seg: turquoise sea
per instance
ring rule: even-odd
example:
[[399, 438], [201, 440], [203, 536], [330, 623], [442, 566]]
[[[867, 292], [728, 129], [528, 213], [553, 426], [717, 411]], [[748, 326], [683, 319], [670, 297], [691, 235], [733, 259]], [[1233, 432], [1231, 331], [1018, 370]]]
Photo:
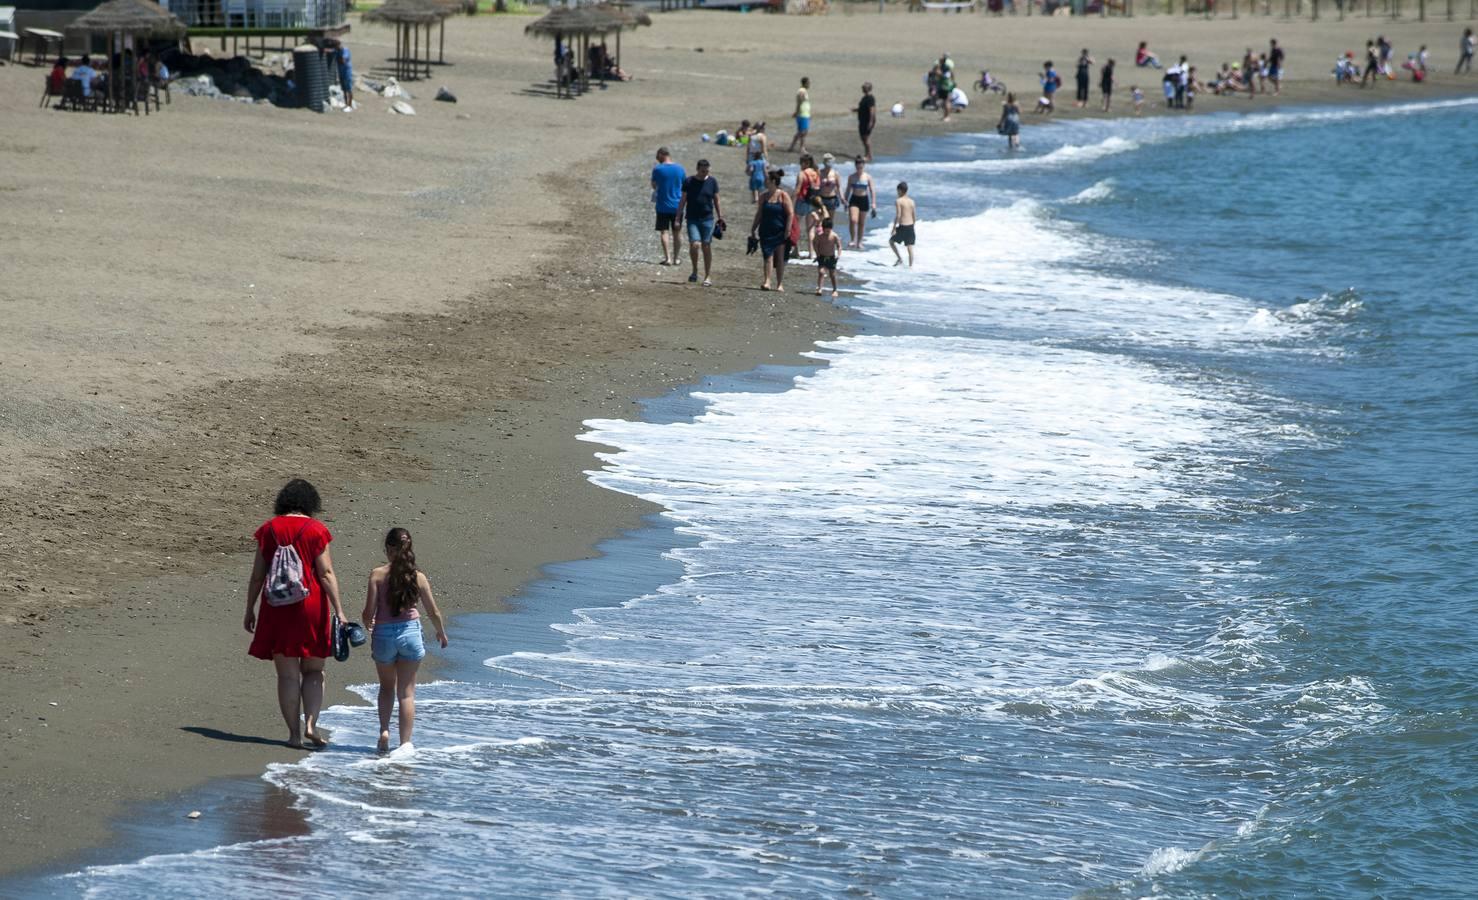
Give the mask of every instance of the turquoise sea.
[[372, 708], [336, 709], [327, 718], [341, 748], [267, 773], [309, 815], [311, 833], [87, 869], [38, 883], [33, 893], [152, 898], [299, 893], [331, 872], [335, 895], [1061, 897], [1468, 896], [1478, 882], [1478, 634], [1473, 573], [1478, 475], [1478, 236], [1471, 173], [1478, 172], [1476, 101], [1029, 127], [1014, 157], [993, 133], [930, 140], [874, 171], [885, 186], [906, 177], [920, 206], [920, 267], [905, 272], [878, 242], [842, 264], [867, 282], [854, 299], [864, 332], [817, 347], [818, 366], [717, 381], [651, 406], [643, 421], [591, 421], [587, 438], [606, 447], [595, 482], [660, 502], [668, 515], [599, 562], [557, 569], [510, 617], [477, 619], [489, 649], [421, 693], [416, 751], [376, 760]]

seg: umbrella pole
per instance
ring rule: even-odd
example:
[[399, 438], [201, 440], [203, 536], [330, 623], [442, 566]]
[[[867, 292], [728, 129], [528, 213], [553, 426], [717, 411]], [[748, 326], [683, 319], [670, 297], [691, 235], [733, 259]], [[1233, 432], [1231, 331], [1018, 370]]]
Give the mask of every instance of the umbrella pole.
[[615, 65], [618, 70], [620, 68], [622, 32], [619, 30], [617, 31], [616, 46]]
[[438, 63], [444, 65], [445, 63], [444, 55], [445, 33], [445, 19], [440, 21], [439, 38]]

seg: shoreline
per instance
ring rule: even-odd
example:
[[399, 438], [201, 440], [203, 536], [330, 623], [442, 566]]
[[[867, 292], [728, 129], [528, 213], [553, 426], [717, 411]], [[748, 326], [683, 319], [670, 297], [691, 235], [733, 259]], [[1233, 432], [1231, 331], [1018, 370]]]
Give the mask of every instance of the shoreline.
[[[551, 174], [544, 177], [565, 216], [537, 227], [539, 241], [564, 241], [499, 288], [487, 285], [437, 311], [382, 316], [379, 326], [333, 326], [325, 339], [346, 355], [389, 361], [433, 335], [445, 356], [430, 374], [387, 363], [368, 367], [369, 382], [382, 391], [409, 380], [435, 418], [415, 419], [416, 403], [396, 401], [360, 427], [359, 440], [329, 460], [327, 485], [346, 612], [358, 613], [360, 579], [385, 523], [406, 524], [416, 532], [427, 565], [454, 614], [496, 608], [502, 597], [538, 582], [553, 560], [589, 559], [613, 533], [625, 534], [653, 508], [593, 486], [583, 478], [595, 446], [575, 440], [584, 418], [630, 415], [635, 396], [660, 396], [705, 375], [742, 372], [843, 332], [855, 312], [798, 292], [766, 297], [748, 287], [751, 262], [728, 250], [722, 270], [745, 274], [704, 296], [648, 263], [619, 264], [642, 244], [643, 184], [625, 185], [636, 202], [612, 213], [571, 176]], [[8, 814], [0, 833], [10, 848], [0, 862], [0, 877], [110, 839], [109, 823], [122, 809], [167, 798], [224, 776], [259, 776], [263, 764], [294, 757], [261, 737], [275, 730], [266, 674], [232, 657], [244, 637], [235, 631], [243, 569], [240, 540], [206, 535], [195, 540], [191, 574], [121, 579], [116, 558], [96, 575], [115, 607], [61, 605], [14, 624], [46, 642], [45, 680], [64, 686], [46, 719], [47, 740], [22, 744], [18, 714], [5, 722], [11, 746], [24, 750], [3, 764], [15, 789], [10, 813], [22, 815], [43, 796], [60, 809], [37, 828]], [[520, 297], [561, 292], [598, 296], [613, 277], [616, 299], [597, 314], [564, 309], [558, 335], [533, 353], [494, 343], [503, 316], [530, 319]], [[171, 424], [243, 405], [276, 389], [268, 380], [235, 379], [176, 399]], [[935, 118], [914, 111], [878, 134], [877, 156], [890, 155], [915, 137], [978, 131], [993, 120], [974, 112], [946, 131]], [[589, 158], [627, 152], [617, 169], [639, 170], [654, 138], [611, 134], [611, 142], [591, 149]], [[492, 359], [518, 372], [503, 396], [466, 388]], [[267, 505], [275, 483], [260, 473], [227, 484], [250, 509]], [[162, 630], [193, 649], [172, 660], [138, 658]], [[848, 141], [850, 118], [818, 118], [815, 146]], [[623, 325], [642, 336], [597, 347], [581, 341], [584, 330]], [[133, 695], [134, 679], [148, 695], [143, 724], [123, 721], [116, 704]], [[352, 697], [340, 686], [371, 679], [331, 666], [329, 705]], [[239, 696], [225, 697], [196, 681], [201, 670], [226, 684], [249, 678]], [[180, 454], [168, 445], [144, 453], [143, 465], [168, 470]], [[631, 234], [602, 234], [589, 223], [632, 214]], [[13, 670], [6, 678], [7, 698], [38, 683]], [[689, 162], [700, 145], [668, 134], [681, 159]], [[1334, 90], [1378, 102], [1394, 102], [1390, 91]], [[1284, 98], [1279, 106], [1339, 105], [1341, 101]], [[589, 257], [571, 265], [557, 257], [577, 246]], [[154, 726], [161, 722], [196, 731], [160, 736]], [[104, 755], [121, 757], [106, 772], [88, 772]], [[223, 525], [220, 512], [205, 511], [191, 522]], [[1435, 84], [1417, 88], [1425, 100], [1448, 95]], [[715, 167], [720, 179], [737, 183], [725, 160]], [[438, 405], [431, 396], [450, 385], [451, 403]], [[184, 764], [150, 766], [163, 754]], [[130, 491], [124, 501], [146, 501], [145, 491]], [[350, 664], [369, 671], [362, 652]], [[226, 516], [244, 534], [253, 526]], [[170, 502], [196, 500], [185, 490]], [[160, 552], [145, 547], [133, 561]], [[627, 306], [636, 291], [646, 303]], [[1252, 109], [1267, 112], [1271, 97]]]

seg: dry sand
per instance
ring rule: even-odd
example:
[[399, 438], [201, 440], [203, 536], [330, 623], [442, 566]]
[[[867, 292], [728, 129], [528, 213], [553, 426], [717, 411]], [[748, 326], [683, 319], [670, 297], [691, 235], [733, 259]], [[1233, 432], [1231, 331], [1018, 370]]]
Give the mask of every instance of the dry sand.
[[[1134, 83], [1133, 46], [1144, 37], [1166, 58], [1187, 51], [1205, 72], [1276, 35], [1289, 50], [1285, 103], [1420, 99], [1478, 84], [1446, 75], [1462, 25], [1353, 18], [1345, 23], [1145, 17], [1120, 20], [878, 14], [865, 6], [819, 19], [695, 12], [656, 15], [656, 26], [625, 37], [625, 65], [638, 79], [570, 102], [548, 97], [549, 45], [523, 37], [523, 16], [456, 19], [448, 27], [448, 66], [413, 89], [416, 117], [389, 115], [386, 100], [365, 96], [359, 113], [322, 115], [185, 96], [146, 120], [37, 110], [43, 69], [0, 68], [0, 310], [6, 323], [0, 420], [0, 621], [11, 647], [0, 667], [0, 874], [55, 860], [108, 837], [108, 820], [129, 800], [164, 798], [216, 775], [249, 774], [284, 758], [269, 671], [246, 657], [240, 618], [250, 539], [280, 481], [304, 473], [324, 490], [347, 607], [356, 611], [380, 535], [390, 523], [408, 525], [450, 611], [495, 609], [546, 562], [587, 555], [593, 542], [634, 524], [644, 505], [586, 484], [592, 448], [573, 439], [585, 417], [633, 414], [632, 400], [714, 373], [785, 358], [842, 329], [840, 312], [811, 298], [757, 293], [757, 263], [742, 258], [742, 240], [720, 245], [719, 287], [701, 291], [656, 265], [644, 184], [645, 155], [666, 139], [689, 165], [700, 151], [693, 136], [761, 116], [784, 144], [798, 77], [814, 79], [813, 150], [856, 151], [850, 108], [862, 80], [874, 82], [882, 106], [904, 101], [909, 118], [880, 121], [879, 151], [946, 127], [915, 109], [928, 62], [947, 49], [965, 74], [987, 65], [1014, 86], [1028, 85], [1046, 56], [1067, 68], [1081, 46], [1121, 59], [1121, 85]], [[1385, 82], [1370, 92], [1334, 88], [1327, 73], [1334, 56], [1379, 31], [1393, 38], [1398, 57], [1426, 42], [1440, 71], [1429, 85]], [[359, 71], [372, 74], [392, 46], [391, 32], [355, 21], [351, 42]], [[708, 147], [742, 238], [738, 153]], [[331, 670], [330, 702], [348, 702], [342, 684], [372, 678], [364, 655]], [[1266, 108], [1262, 99], [1203, 99], [1203, 110]], [[980, 131], [996, 111], [975, 109], [948, 127]], [[456, 106], [428, 101], [438, 83], [459, 94]]]

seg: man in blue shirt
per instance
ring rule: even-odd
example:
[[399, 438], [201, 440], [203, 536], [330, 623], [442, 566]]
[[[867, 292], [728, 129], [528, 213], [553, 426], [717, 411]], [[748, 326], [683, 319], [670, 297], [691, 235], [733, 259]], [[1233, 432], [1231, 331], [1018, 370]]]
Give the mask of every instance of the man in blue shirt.
[[682, 201], [683, 186], [686, 176], [684, 169], [672, 161], [668, 148], [662, 146], [656, 153], [657, 164], [652, 171], [651, 182], [656, 213], [655, 228], [659, 235], [663, 256], [661, 265], [677, 265], [680, 246], [678, 215]]

